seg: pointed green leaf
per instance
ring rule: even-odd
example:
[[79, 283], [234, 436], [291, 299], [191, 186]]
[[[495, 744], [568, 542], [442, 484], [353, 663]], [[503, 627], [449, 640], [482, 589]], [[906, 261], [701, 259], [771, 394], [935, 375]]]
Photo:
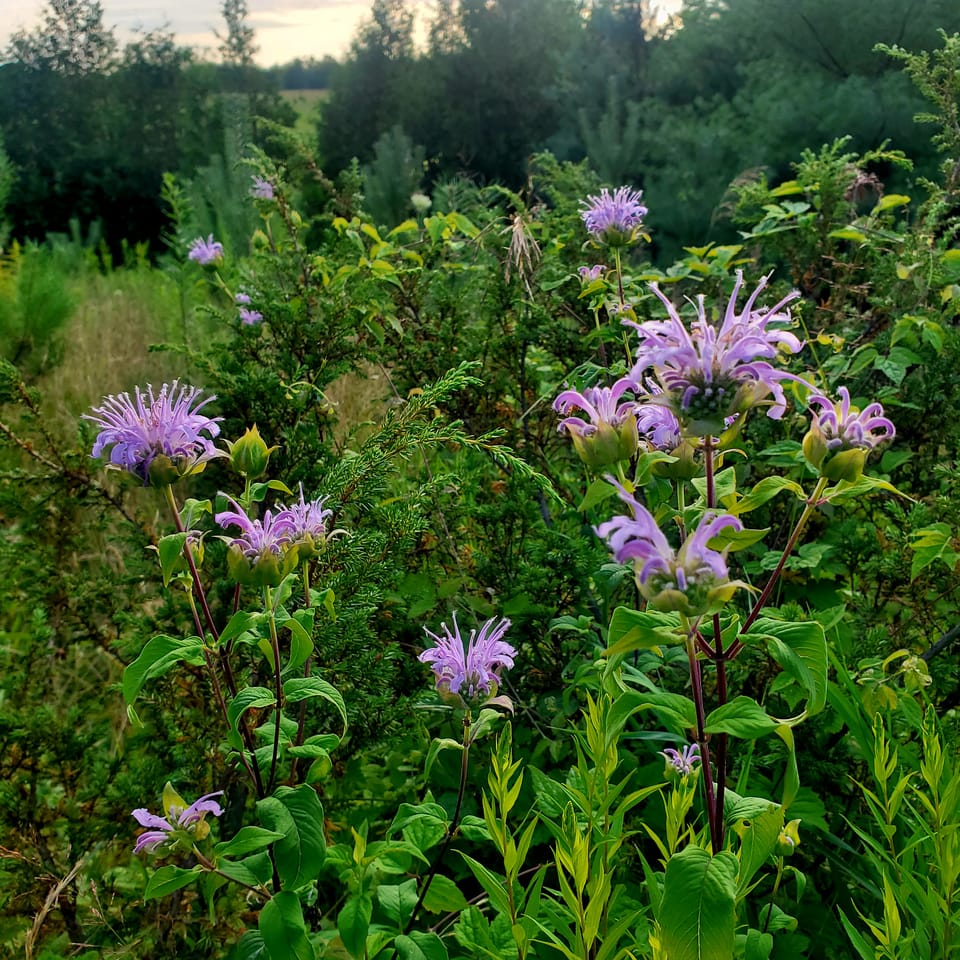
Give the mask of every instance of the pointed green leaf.
[[349, 897], [337, 917], [337, 928], [344, 945], [352, 957], [359, 960], [365, 956], [366, 940], [372, 915], [372, 900], [367, 894], [356, 894]]
[[749, 740], [764, 736], [774, 731], [779, 723], [766, 714], [762, 707], [749, 697], [740, 696], [717, 708], [706, 717], [705, 732], [712, 734], [723, 733]]
[[737, 858], [726, 850], [713, 857], [706, 851], [691, 844], [670, 859], [666, 867], [660, 918], [661, 940], [666, 955], [672, 960], [724, 960], [733, 956], [734, 947]]
[[149, 680], [163, 675], [177, 663], [186, 662], [194, 666], [201, 665], [205, 662], [203, 643], [200, 637], [193, 636], [184, 638], [159, 635], [149, 641], [135, 661], [124, 669], [122, 679], [122, 690], [125, 700], [129, 704], [133, 703], [143, 685]]
[[259, 920], [259, 930], [271, 960], [315, 960], [316, 954], [307, 934], [299, 899], [293, 892], [281, 891], [265, 904], [260, 913]]
[[157, 869], [150, 877], [147, 883], [144, 894], [144, 902], [167, 895], [187, 885], [197, 879], [202, 870], [200, 865], [187, 869], [172, 865], [166, 865]]

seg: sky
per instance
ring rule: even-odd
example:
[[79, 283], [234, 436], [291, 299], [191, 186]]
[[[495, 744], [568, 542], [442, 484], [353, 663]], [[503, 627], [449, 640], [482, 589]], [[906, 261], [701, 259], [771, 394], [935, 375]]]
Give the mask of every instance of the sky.
[[[250, 25], [255, 29], [258, 48], [257, 62], [265, 66], [288, 62], [298, 57], [342, 56], [348, 49], [360, 22], [367, 18], [372, 0], [247, 0]], [[215, 50], [219, 42], [213, 32], [225, 30], [220, 12], [222, 0], [101, 0], [105, 25], [114, 29], [121, 44], [130, 39], [133, 31], [164, 28], [174, 31], [180, 44]], [[41, 22], [45, 0], [0, 0], [0, 48], [5, 47], [12, 34], [21, 29], [31, 30]], [[421, 28], [426, 24], [432, 4], [429, 0], [414, 0], [413, 5]], [[657, 6], [665, 9], [679, 7], [679, 0], [660, 0]]]
[[[346, 52], [360, 22], [367, 17], [372, 0], [248, 0], [249, 22], [256, 32], [256, 42], [260, 49], [257, 59], [264, 66], [287, 62], [297, 57], [322, 57], [328, 54], [338, 57]], [[102, 0], [105, 26], [114, 28], [119, 41], [124, 43], [135, 29], [148, 30], [163, 27], [173, 30], [182, 45], [217, 48], [218, 42], [212, 31], [224, 31], [219, 0]], [[0, 47], [5, 46], [11, 35], [20, 29], [31, 30], [41, 22], [45, 0], [0, 0]], [[415, 6], [426, 7], [426, 0], [417, 0]]]

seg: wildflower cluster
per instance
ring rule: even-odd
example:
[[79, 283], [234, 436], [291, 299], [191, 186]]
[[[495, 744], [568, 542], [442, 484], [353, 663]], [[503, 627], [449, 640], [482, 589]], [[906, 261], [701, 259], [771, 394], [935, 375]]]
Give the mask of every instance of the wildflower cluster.
[[143, 808], [133, 810], [132, 815], [140, 825], [149, 829], [138, 837], [133, 852], [153, 852], [163, 845], [175, 846], [180, 843], [187, 851], [191, 850], [195, 841], [205, 839], [211, 829], [205, 818], [208, 813], [219, 818], [223, 812], [221, 805], [212, 798], [222, 796], [223, 791], [217, 791], [201, 797], [188, 806], [170, 784], [166, 783], [162, 797], [164, 816], [160, 817]]
[[730, 598], [737, 588], [746, 585], [729, 579], [725, 550], [711, 549], [708, 543], [725, 529], [742, 530], [742, 522], [730, 515], [705, 514], [695, 531], [686, 538], [678, 550], [674, 549], [650, 512], [619, 484], [608, 478], [616, 486], [620, 499], [630, 507], [631, 516], [619, 515], [595, 528], [597, 535], [606, 540], [615, 559], [621, 563], [634, 562], [638, 589], [655, 609], [680, 612], [691, 617], [713, 611]]
[[201, 237], [196, 238], [191, 244], [188, 251], [188, 258], [202, 266], [209, 266], [217, 263], [224, 258], [224, 249], [222, 244], [214, 239], [213, 234], [209, 234], [206, 240]]
[[441, 634], [436, 634], [425, 628], [426, 633], [435, 644], [418, 655], [421, 662], [430, 664], [434, 673], [438, 690], [442, 695], [451, 697], [464, 706], [496, 697], [502, 671], [513, 667], [517, 650], [503, 639], [511, 624], [509, 620], [492, 618], [485, 622], [479, 631], [471, 630], [468, 640], [463, 638], [454, 612], [452, 632], [445, 622], [441, 624]]
[[635, 241], [643, 225], [643, 218], [647, 212], [647, 207], [641, 203], [642, 191], [623, 186], [619, 188], [611, 195], [607, 188], [603, 188], [599, 195], [590, 195], [583, 203], [582, 218], [587, 231], [596, 242], [605, 244], [612, 248], [624, 247]]
[[667, 310], [668, 319], [639, 323], [629, 319], [623, 321], [637, 332], [639, 340], [631, 375], [637, 380], [651, 373], [663, 392], [657, 401], [669, 407], [688, 434], [699, 436], [723, 433], [728, 419], [742, 414], [771, 397], [767, 416], [779, 420], [787, 408], [782, 381], [806, 382], [800, 378], [771, 364], [781, 352], [798, 353], [803, 343], [782, 325], [790, 322], [790, 314], [782, 309], [800, 294], [794, 291], [769, 308], [756, 308], [756, 301], [768, 282], [763, 277], [739, 313], [736, 306], [743, 283], [743, 271], [738, 271], [734, 289], [727, 303], [722, 324], [718, 327], [709, 321], [704, 295], [696, 298], [697, 316], [688, 330], [676, 308], [654, 282], [649, 286]]
[[301, 486], [298, 500], [288, 507], [281, 506], [275, 511], [267, 509], [261, 518], [251, 518], [236, 501], [228, 496], [224, 497], [233, 509], [216, 513], [215, 520], [224, 530], [234, 526], [241, 532], [233, 538], [226, 538], [230, 548], [228, 563], [231, 575], [237, 582], [274, 586], [299, 563], [315, 556], [329, 538], [343, 532], [339, 530], [330, 531], [327, 525], [333, 511], [325, 507], [326, 498], [322, 497], [310, 501], [306, 500]]
[[111, 464], [136, 476], [146, 484], [164, 486], [181, 477], [201, 470], [209, 460], [224, 455], [213, 444], [220, 432], [219, 417], [209, 417], [199, 411], [216, 398], [211, 395], [200, 401], [201, 390], [174, 382], [163, 385], [156, 394], [150, 384], [144, 394], [137, 386], [133, 398], [126, 392], [105, 397], [103, 403], [83, 417], [101, 426], [91, 456], [98, 457], [109, 448]]

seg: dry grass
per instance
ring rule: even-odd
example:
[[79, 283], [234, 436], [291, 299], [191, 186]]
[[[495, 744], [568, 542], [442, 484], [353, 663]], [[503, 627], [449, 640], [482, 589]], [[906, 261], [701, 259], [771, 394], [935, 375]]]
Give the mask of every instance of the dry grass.
[[63, 332], [65, 346], [63, 362], [43, 377], [39, 384], [49, 416], [56, 423], [71, 421], [105, 395], [127, 390], [138, 384], [160, 383], [182, 373], [182, 363], [174, 354], [149, 351], [150, 345], [181, 339], [178, 292], [173, 280], [158, 271], [116, 271], [107, 276], [92, 274], [78, 281], [77, 297], [79, 305]]

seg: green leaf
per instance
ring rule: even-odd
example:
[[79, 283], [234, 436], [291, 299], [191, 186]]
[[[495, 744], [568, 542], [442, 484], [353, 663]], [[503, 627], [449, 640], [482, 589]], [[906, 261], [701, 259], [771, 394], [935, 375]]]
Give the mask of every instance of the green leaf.
[[248, 930], [234, 946], [229, 955], [228, 960], [266, 960], [268, 955], [263, 938], [259, 931]]
[[337, 917], [337, 928], [344, 945], [351, 956], [357, 960], [361, 960], [365, 955], [366, 939], [372, 915], [372, 900], [367, 894], [355, 894], [349, 897]]
[[259, 916], [259, 930], [271, 960], [315, 960], [316, 954], [306, 930], [299, 899], [294, 893], [287, 891], [280, 891], [264, 905]]
[[223, 645], [252, 630], [263, 616], [262, 614], [256, 614], [241, 610], [233, 615], [219, 636], [219, 643]]
[[325, 858], [326, 847], [323, 829], [324, 817], [322, 804], [313, 788], [307, 783], [293, 788], [286, 786], [277, 788], [273, 796], [264, 798], [256, 803], [259, 817], [271, 830], [283, 834], [283, 839], [277, 840], [273, 850], [282, 889], [295, 890], [316, 879]]
[[881, 197], [871, 212], [872, 216], [893, 208], [906, 205], [911, 202], [911, 198], [907, 195], [893, 194], [888, 194]]
[[435, 933], [415, 931], [408, 936], [403, 934], [395, 938], [394, 945], [400, 960], [448, 960], [448, 953], [440, 937]]
[[[716, 474], [714, 478], [714, 489], [716, 501], [721, 503], [726, 501], [736, 493], [736, 474], [733, 467], [727, 467]], [[691, 479], [692, 484], [697, 490], [701, 498], [706, 498], [706, 479], [701, 477]]]
[[425, 763], [424, 775], [429, 777], [429, 772], [438, 756], [443, 750], [450, 749], [457, 750], [462, 752], [464, 748], [462, 742], [451, 738], [435, 738], [430, 745]]
[[509, 902], [505, 886], [506, 882], [504, 878], [492, 872], [471, 857], [461, 851], [458, 851], [480, 884], [488, 895], [492, 906], [500, 913], [509, 914]]
[[823, 626], [817, 621], [796, 622], [775, 620], [770, 618], [759, 618], [753, 625], [745, 638], [764, 638], [772, 658], [804, 689], [807, 701], [805, 715], [812, 716], [822, 711], [826, 701], [828, 662], [827, 645]]
[[738, 943], [742, 940], [743, 952], [743, 960], [768, 960], [773, 948], [773, 938], [771, 934], [751, 928], [744, 937], [737, 937]]
[[379, 904], [386, 916], [401, 929], [406, 928], [418, 899], [417, 888], [417, 883], [414, 878], [397, 885], [380, 884], [377, 888], [376, 893]]
[[771, 476], [765, 478], [755, 485], [751, 491], [733, 505], [728, 507], [728, 512], [738, 516], [751, 511], [766, 503], [783, 490], [788, 490], [801, 500], [806, 499], [806, 494], [802, 486], [796, 482], [780, 476]]
[[663, 724], [672, 732], [685, 738], [689, 730], [696, 728], [696, 710], [695, 705], [691, 699], [682, 695], [665, 692], [643, 692], [636, 695], [641, 702], [643, 708], [653, 709]]
[[161, 537], [157, 543], [157, 551], [160, 563], [162, 578], [164, 586], [169, 586], [171, 579], [186, 568], [186, 562], [183, 556], [183, 548], [189, 534], [185, 532], [178, 532]]
[[743, 739], [752, 740], [766, 735], [774, 731], [778, 725], [776, 721], [770, 717], [757, 702], [747, 696], [738, 696], [731, 701], [715, 709], [707, 716], [704, 731], [711, 734], [724, 733]]
[[201, 866], [197, 865], [190, 869], [186, 869], [173, 865], [166, 865], [157, 869], [150, 877], [146, 885], [144, 896], [144, 902], [167, 895], [187, 885], [197, 879], [202, 870]]
[[953, 570], [960, 556], [951, 546], [954, 540], [952, 528], [944, 523], [935, 523], [910, 532], [911, 541], [910, 546], [914, 553], [911, 565], [911, 582], [924, 569], [939, 559]]
[[860, 933], [851, 923], [843, 911], [843, 910], [837, 907], [845, 931], [861, 960], [875, 960], [876, 954], [870, 945], [863, 937]]
[[659, 920], [663, 950], [670, 960], [719, 960], [733, 957], [734, 946], [737, 858], [726, 850], [713, 857], [705, 850], [690, 844], [670, 859], [666, 866], [663, 895]]
[[226, 859], [218, 859], [217, 868], [222, 874], [239, 883], [256, 887], [265, 881], [251, 869], [248, 863], [256, 858], [250, 857], [243, 861], [237, 861]]
[[588, 487], [583, 498], [577, 508], [578, 512], [584, 512], [613, 496], [617, 493], [616, 488], [609, 482], [602, 478], [597, 478]]
[[679, 618], [677, 614], [652, 611], [640, 611], [622, 606], [615, 609], [608, 628], [606, 657], [612, 657], [629, 653], [639, 649], [658, 649], [661, 644], [677, 644], [681, 639], [676, 632], [679, 628]]
[[285, 701], [291, 703], [310, 698], [318, 697], [326, 700], [336, 708], [343, 720], [345, 729], [347, 725], [347, 713], [343, 697], [333, 685], [319, 677], [312, 676], [287, 679], [283, 685], [283, 692]]
[[747, 892], [755, 874], [767, 861], [774, 851], [781, 831], [784, 825], [784, 810], [779, 804], [768, 801], [763, 812], [748, 818], [738, 819], [734, 824], [733, 829], [740, 838], [738, 884], [738, 893], [741, 897]]
[[186, 662], [194, 666], [201, 665], [205, 662], [202, 638], [194, 636], [183, 638], [160, 635], [150, 639], [136, 660], [124, 669], [122, 677], [122, 690], [125, 700], [129, 704], [133, 703], [142, 687], [147, 681], [163, 675], [177, 663]]
[[867, 238], [863, 232], [853, 227], [845, 227], [829, 231], [828, 236], [829, 238], [849, 240], [856, 242], [864, 242]]
[[276, 697], [274, 692], [264, 687], [247, 687], [240, 691], [227, 707], [227, 719], [231, 728], [227, 736], [228, 742], [237, 750], [243, 750], [243, 742], [239, 730], [239, 723], [243, 714], [250, 709], [276, 706]]
[[274, 841], [283, 837], [282, 833], [254, 826], [245, 826], [230, 840], [218, 843], [214, 848], [215, 852], [218, 856], [228, 856], [232, 857], [241, 856], [264, 848]]
[[443, 913], [458, 912], [466, 908], [468, 904], [466, 899], [456, 883], [444, 875], [436, 874], [433, 879], [423, 903], [425, 909], [434, 913]]

